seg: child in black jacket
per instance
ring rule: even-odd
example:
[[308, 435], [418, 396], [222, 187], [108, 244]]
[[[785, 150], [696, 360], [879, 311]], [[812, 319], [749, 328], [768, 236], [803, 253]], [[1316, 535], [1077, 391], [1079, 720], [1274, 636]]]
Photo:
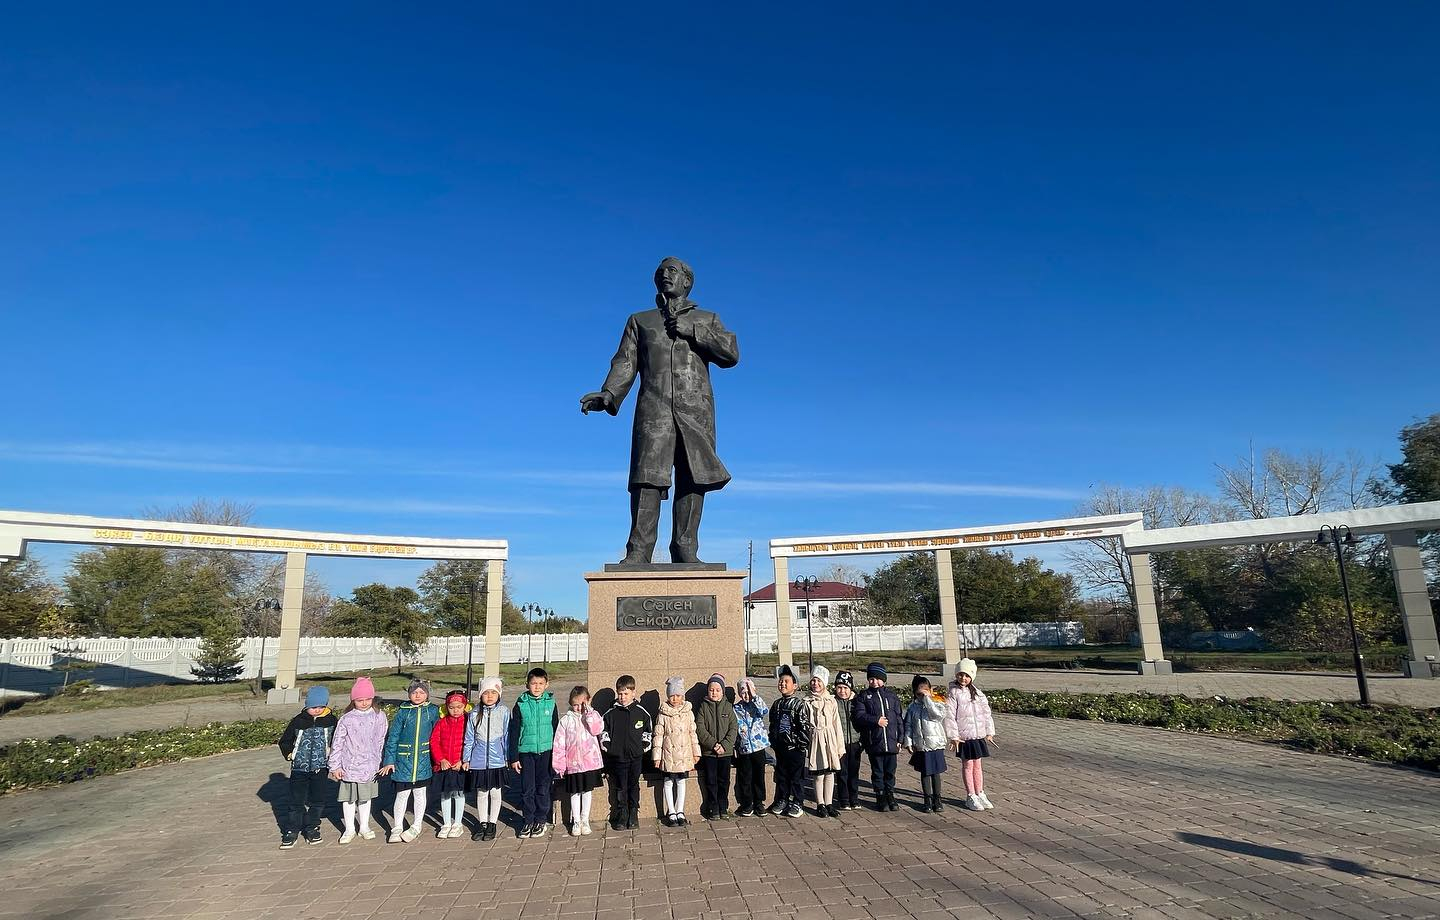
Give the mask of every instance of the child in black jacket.
[[638, 828], [639, 784], [645, 756], [651, 751], [654, 725], [650, 714], [636, 699], [636, 681], [631, 675], [622, 675], [615, 683], [616, 701], [605, 713], [600, 743], [610, 781], [610, 827], [616, 830]]
[[808, 709], [796, 692], [798, 684], [795, 672], [787, 665], [781, 665], [778, 680], [779, 697], [770, 709], [770, 741], [776, 755], [775, 780], [776, 798], [769, 811], [774, 815], [795, 818], [803, 815], [805, 759], [813, 729]]
[[326, 803], [337, 801], [337, 787], [329, 777], [328, 759], [330, 745], [338, 720], [328, 707], [329, 689], [316, 685], [307, 692], [304, 709], [289, 722], [278, 743], [282, 754], [290, 761], [289, 806], [282, 830], [281, 849], [292, 848], [301, 834], [311, 846], [321, 844], [320, 826]]

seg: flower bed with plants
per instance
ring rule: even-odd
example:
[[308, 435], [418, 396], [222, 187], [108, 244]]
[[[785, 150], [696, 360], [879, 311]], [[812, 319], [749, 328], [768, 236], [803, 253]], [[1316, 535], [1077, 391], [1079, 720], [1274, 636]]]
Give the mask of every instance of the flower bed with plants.
[[997, 690], [988, 694], [995, 712], [1151, 726], [1180, 731], [1232, 735], [1279, 743], [1304, 751], [1345, 755], [1440, 771], [1440, 710], [1381, 705], [1366, 708], [1354, 703], [1300, 702], [1255, 698], [1239, 700], [1216, 697], [1198, 699], [1173, 695], [1049, 693]]

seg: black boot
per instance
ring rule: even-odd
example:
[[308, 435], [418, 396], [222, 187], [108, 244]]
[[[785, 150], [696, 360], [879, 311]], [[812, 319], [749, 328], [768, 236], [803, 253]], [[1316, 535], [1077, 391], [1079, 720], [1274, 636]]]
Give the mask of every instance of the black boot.
[[887, 810], [893, 812], [899, 810], [899, 806], [893, 791], [887, 792]]
[[626, 829], [636, 829], [639, 827], [638, 816], [638, 808], [633, 807], [628, 810], [626, 825]]
[[940, 794], [933, 795], [931, 801], [931, 810], [936, 813], [941, 813], [944, 809], [943, 803]]

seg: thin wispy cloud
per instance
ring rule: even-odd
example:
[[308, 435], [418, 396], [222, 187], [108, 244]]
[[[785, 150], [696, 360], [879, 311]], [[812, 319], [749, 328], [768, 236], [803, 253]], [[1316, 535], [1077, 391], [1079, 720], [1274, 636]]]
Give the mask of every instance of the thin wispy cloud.
[[311, 474], [344, 472], [333, 463], [324, 462], [315, 449], [248, 446], [219, 447], [202, 445], [79, 442], [59, 443], [34, 443], [0, 442], [0, 459], [16, 462], [66, 464], [157, 470], [218, 473], [255, 474]]
[[816, 477], [808, 478], [787, 476], [783, 478], [737, 478], [728, 488], [741, 493], [780, 495], [911, 495], [1026, 498], [1049, 500], [1076, 500], [1084, 498], [1086, 494], [1083, 490], [1058, 487], [995, 483], [959, 483], [924, 481], [883, 480], [875, 481], [829, 481]]
[[249, 497], [244, 500], [262, 510], [267, 507], [313, 509], [362, 514], [403, 514], [427, 516], [507, 515], [533, 515], [556, 516], [566, 513], [558, 509], [540, 505], [397, 498], [361, 498], [342, 496], [300, 496]]

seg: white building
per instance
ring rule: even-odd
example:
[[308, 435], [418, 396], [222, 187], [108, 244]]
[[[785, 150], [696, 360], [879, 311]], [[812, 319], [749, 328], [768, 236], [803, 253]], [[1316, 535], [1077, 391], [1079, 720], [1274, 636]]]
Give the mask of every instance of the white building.
[[[835, 581], [819, 581], [810, 593], [809, 602], [815, 626], [851, 626], [849, 615], [853, 606], [865, 598], [865, 588]], [[775, 620], [776, 591], [774, 582], [746, 596], [745, 601], [750, 607], [750, 624], [773, 624]], [[806, 619], [806, 596], [791, 585], [790, 596], [791, 619], [795, 622], [804, 623]]]

